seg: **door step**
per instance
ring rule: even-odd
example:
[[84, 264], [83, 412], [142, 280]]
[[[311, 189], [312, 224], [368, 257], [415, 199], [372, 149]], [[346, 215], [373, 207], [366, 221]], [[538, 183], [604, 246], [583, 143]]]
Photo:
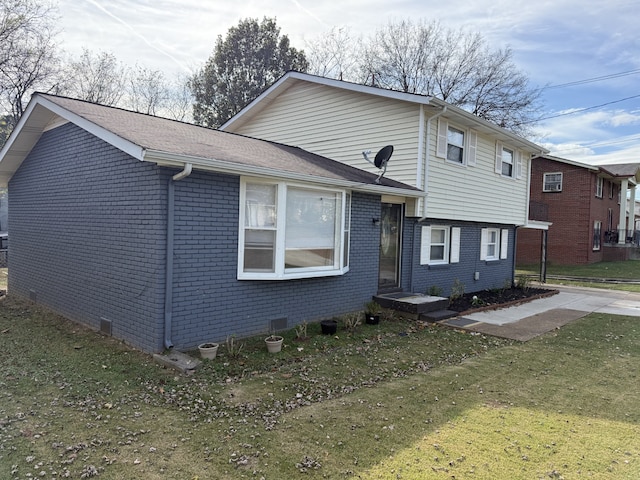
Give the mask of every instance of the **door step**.
[[419, 316], [432, 312], [445, 311], [449, 304], [449, 298], [419, 294], [407, 292], [395, 292], [393, 293], [382, 294], [374, 296], [374, 300], [383, 307], [401, 312]]

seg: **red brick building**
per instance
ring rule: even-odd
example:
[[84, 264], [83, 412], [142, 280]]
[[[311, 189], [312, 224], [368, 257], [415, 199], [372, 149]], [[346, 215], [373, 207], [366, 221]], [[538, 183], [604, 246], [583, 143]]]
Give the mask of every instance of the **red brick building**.
[[[635, 202], [635, 187], [640, 179], [640, 164], [624, 164], [596, 166], [546, 155], [534, 158], [531, 163], [531, 184], [529, 210], [529, 221], [550, 222], [546, 244], [547, 262], [554, 264], [588, 264], [602, 261], [623, 260], [629, 258], [628, 248], [631, 244], [634, 229], [633, 212], [629, 216], [626, 207], [627, 192], [631, 191], [631, 205]], [[517, 243], [517, 264], [540, 263], [543, 232], [529, 229], [519, 229]]]

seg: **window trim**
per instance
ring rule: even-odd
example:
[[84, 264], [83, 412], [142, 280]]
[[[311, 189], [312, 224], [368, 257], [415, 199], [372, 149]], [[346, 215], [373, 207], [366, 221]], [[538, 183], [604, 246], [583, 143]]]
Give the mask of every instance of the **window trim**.
[[[460, 126], [455, 124], [451, 124], [447, 119], [439, 118], [437, 124], [436, 157], [442, 158], [448, 163], [452, 165], [463, 166], [476, 166], [477, 144], [477, 132], [471, 129]], [[463, 140], [462, 145], [450, 144], [462, 149], [462, 163], [448, 158], [449, 136], [449, 132], [451, 129], [455, 130], [463, 134]]]
[[596, 182], [596, 190], [595, 194], [596, 198], [603, 198], [604, 181], [604, 177], [598, 176]]
[[601, 249], [602, 240], [601, 236], [602, 230], [602, 222], [599, 220], [595, 220], [593, 226], [593, 230], [592, 251], [600, 251]]
[[[563, 172], [544, 172], [543, 175], [543, 192], [550, 193], [557, 192], [561, 192], [563, 189]], [[559, 182], [553, 182], [547, 181], [547, 176], [558, 175], [560, 176]], [[547, 188], [548, 185], [555, 185], [560, 188]]]
[[[240, 182], [239, 209], [239, 225], [237, 267], [237, 280], [280, 280], [321, 277], [342, 275], [349, 271], [349, 264], [350, 226], [346, 222], [351, 222], [351, 193], [343, 189], [334, 189], [301, 183], [282, 181], [272, 181], [250, 177], [241, 177]], [[298, 189], [322, 192], [329, 192], [338, 196], [340, 205], [339, 218], [335, 219], [336, 227], [333, 240], [334, 256], [334, 264], [330, 266], [323, 266], [292, 268], [287, 268], [285, 264], [286, 243], [286, 216], [287, 198], [289, 189]], [[274, 249], [274, 271], [245, 271], [244, 266], [245, 257], [246, 215], [247, 200], [246, 195], [247, 185], [270, 185], [276, 187], [275, 226], [271, 229], [275, 232]]]
[[[443, 265], [459, 263], [460, 255], [460, 246], [461, 228], [438, 224], [439, 225], [430, 225], [422, 227], [420, 255], [420, 265]], [[431, 249], [434, 244], [431, 240], [432, 238], [432, 232], [434, 229], [443, 230], [445, 231], [444, 243], [438, 243], [437, 246], [444, 245], [443, 259], [431, 260]]]
[[[489, 227], [481, 229], [480, 261], [481, 260], [490, 262], [507, 259], [509, 251], [508, 249], [509, 233], [509, 229], [502, 229], [495, 227]], [[488, 254], [488, 249], [490, 245], [495, 245], [494, 254], [490, 256]], [[490, 235], [492, 232], [496, 232], [495, 242], [489, 242]]]

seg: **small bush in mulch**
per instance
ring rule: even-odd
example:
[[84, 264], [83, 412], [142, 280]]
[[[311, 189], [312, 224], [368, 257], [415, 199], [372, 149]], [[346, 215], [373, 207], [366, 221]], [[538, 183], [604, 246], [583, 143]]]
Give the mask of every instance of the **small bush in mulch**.
[[449, 302], [449, 309], [458, 312], [464, 312], [470, 310], [490, 308], [498, 308], [502, 305], [508, 305], [521, 300], [531, 299], [554, 292], [551, 290], [540, 288], [529, 288], [525, 289], [516, 287], [502, 289], [484, 290], [465, 294]]

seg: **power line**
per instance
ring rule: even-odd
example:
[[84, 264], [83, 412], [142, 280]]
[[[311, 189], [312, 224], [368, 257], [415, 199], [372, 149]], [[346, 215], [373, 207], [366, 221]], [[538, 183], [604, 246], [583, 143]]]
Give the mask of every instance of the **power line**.
[[555, 89], [581, 85], [591, 83], [607, 80], [613, 79], [636, 74], [640, 73], [640, 69], [633, 70], [611, 74], [602, 76], [596, 77], [560, 84], [547, 86], [542, 88], [541, 90]]
[[597, 105], [574, 110], [567, 112], [531, 120], [521, 122], [517, 125], [523, 125], [523, 124], [540, 122], [541, 121], [560, 117], [564, 116], [571, 115], [578, 113], [599, 108], [613, 104], [622, 102], [640, 97], [640, 94], [621, 99], [612, 101]]

